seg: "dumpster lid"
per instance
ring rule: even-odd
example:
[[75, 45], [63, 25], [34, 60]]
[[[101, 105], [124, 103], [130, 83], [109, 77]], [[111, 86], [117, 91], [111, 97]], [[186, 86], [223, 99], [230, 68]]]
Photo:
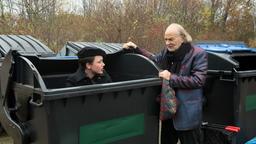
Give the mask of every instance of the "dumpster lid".
[[33, 37], [29, 35], [0, 35], [0, 52], [2, 56], [5, 56], [8, 52], [10, 49], [19, 51], [20, 53], [33, 54], [43, 56], [51, 56], [55, 55], [53, 51], [45, 45], [38, 40]]
[[208, 51], [207, 50], [208, 56], [208, 71], [223, 72], [228, 71], [230, 72], [237, 68], [239, 68], [239, 63], [232, 58], [230, 54], [223, 53], [219, 53]]
[[217, 52], [222, 53], [232, 53], [245, 52], [254, 53], [256, 52], [253, 48], [249, 48], [244, 42], [238, 41], [197, 41], [193, 43], [195, 44], [195, 45], [204, 49], [207, 51]]
[[114, 43], [98, 42], [73, 42], [69, 41], [69, 43], [68, 41], [60, 52], [59, 55], [64, 55], [62, 56], [69, 55], [70, 55], [68, 51], [70, 51], [74, 54], [75, 54], [80, 50], [86, 46], [90, 46], [98, 48], [106, 52], [106, 54], [112, 54], [116, 53], [120, 51], [122, 51], [122, 43]]

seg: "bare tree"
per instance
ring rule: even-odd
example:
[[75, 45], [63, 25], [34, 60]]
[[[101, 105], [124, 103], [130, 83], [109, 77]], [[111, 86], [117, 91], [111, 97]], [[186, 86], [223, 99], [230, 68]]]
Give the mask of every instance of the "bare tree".
[[92, 13], [97, 9], [98, 1], [99, 0], [82, 0], [83, 14], [85, 16], [91, 16]]
[[216, 12], [220, 5], [220, 2], [222, 1], [218, 0], [211, 0], [211, 8], [210, 12], [211, 10], [210, 21], [210, 22], [213, 27], [214, 24]]
[[251, 2], [252, 4], [252, 8], [253, 6], [252, 11], [252, 17], [253, 19], [252, 18], [253, 22], [253, 29], [254, 35], [254, 39], [256, 39], [256, 1], [254, 0], [252, 0]]
[[0, 0], [0, 9], [1, 17], [4, 21], [5, 18], [4, 13], [5, 8], [4, 10], [4, 4], [3, 0]]

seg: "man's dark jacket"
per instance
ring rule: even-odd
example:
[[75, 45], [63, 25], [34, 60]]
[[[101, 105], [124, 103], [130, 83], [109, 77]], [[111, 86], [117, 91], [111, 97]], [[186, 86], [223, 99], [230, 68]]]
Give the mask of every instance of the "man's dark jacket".
[[[178, 71], [172, 73], [171, 77], [169, 81], [170, 87], [176, 90], [175, 91], [178, 102], [178, 106], [177, 111], [173, 120], [173, 125], [176, 130], [191, 130], [201, 125], [202, 115], [202, 96], [203, 98], [202, 88], [205, 82], [206, 78], [208, 65], [207, 54], [202, 48], [195, 47], [190, 44], [186, 43], [181, 45], [186, 47], [186, 48], [190, 47], [189, 50], [182, 59], [180, 64], [178, 67]], [[152, 55], [148, 52], [146, 50], [137, 48], [136, 50], [140, 53], [147, 57], [148, 57], [158, 64], [163, 70], [167, 70], [172, 71], [172, 68], [169, 63], [167, 63], [170, 58], [168, 58], [168, 52], [167, 48], [162, 49], [160, 52], [155, 55]]]

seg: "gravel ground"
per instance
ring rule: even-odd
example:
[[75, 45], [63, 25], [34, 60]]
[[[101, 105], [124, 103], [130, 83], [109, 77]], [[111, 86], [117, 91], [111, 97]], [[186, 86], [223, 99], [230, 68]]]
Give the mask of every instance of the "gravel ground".
[[13, 144], [13, 140], [6, 134], [4, 133], [0, 135], [0, 144]]

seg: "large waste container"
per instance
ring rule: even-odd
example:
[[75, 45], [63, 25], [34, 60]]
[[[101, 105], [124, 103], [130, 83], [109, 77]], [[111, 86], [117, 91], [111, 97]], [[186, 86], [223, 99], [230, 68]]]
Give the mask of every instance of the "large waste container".
[[[245, 43], [237, 41], [198, 41], [193, 44], [206, 50], [208, 54], [208, 60], [209, 64], [206, 84], [204, 88], [204, 96], [205, 98], [203, 120], [211, 125], [234, 126], [242, 127], [238, 135], [220, 128], [214, 128], [214, 129], [204, 126], [203, 129], [206, 138], [205, 143], [209, 144], [218, 142], [226, 143], [239, 144], [249, 139], [253, 136], [255, 136], [256, 124], [253, 124], [253, 120], [255, 112], [253, 108], [256, 102], [253, 103], [254, 98], [251, 96], [256, 92], [255, 85], [256, 65], [251, 64], [256, 60], [255, 50], [248, 47]], [[72, 56], [85, 46], [92, 46], [110, 50], [122, 50], [122, 44], [118, 43], [104, 43], [82, 42], [67, 42], [58, 55]], [[252, 109], [249, 110], [244, 107], [249, 107]], [[211, 139], [206, 139], [211, 137]]]
[[[38, 40], [33, 37], [29, 35], [0, 35], [0, 69], [1, 71], [1, 66], [4, 58], [10, 49], [14, 49], [20, 52], [21, 53], [34, 54], [39, 56], [44, 55], [52, 56], [55, 55], [53, 51], [45, 45]], [[0, 134], [3, 130], [0, 123]], [[3, 75], [0, 75], [0, 80], [2, 76]]]
[[140, 55], [117, 53], [120, 49], [112, 50], [104, 49], [108, 55], [105, 57], [106, 69], [113, 79], [113, 83], [89, 85], [74, 87], [65, 87], [65, 81], [68, 75], [76, 71], [77, 67], [77, 57], [46, 57], [21, 53], [12, 50], [5, 58], [2, 66], [1, 75], [1, 105], [1, 114], [0, 118], [9, 135], [14, 138], [15, 144], [23, 144], [27, 143], [40, 144], [105, 144], [109, 143], [122, 144], [154, 144], [158, 143], [159, 116], [159, 105], [156, 98], [160, 92], [161, 86], [161, 81], [158, 77], [158, 69], [150, 60]]
[[207, 50], [208, 54], [208, 74], [206, 84], [204, 89], [205, 103], [204, 108], [203, 120], [209, 123], [223, 125], [232, 125], [237, 126], [241, 128], [240, 132], [236, 135], [232, 141], [232, 143], [242, 144], [255, 136], [256, 132], [256, 125], [255, 121], [256, 117], [256, 56], [254, 49], [246, 47], [243, 43], [238, 42], [229, 42], [231, 43], [223, 42], [204, 43], [203, 42], [195, 44]]

